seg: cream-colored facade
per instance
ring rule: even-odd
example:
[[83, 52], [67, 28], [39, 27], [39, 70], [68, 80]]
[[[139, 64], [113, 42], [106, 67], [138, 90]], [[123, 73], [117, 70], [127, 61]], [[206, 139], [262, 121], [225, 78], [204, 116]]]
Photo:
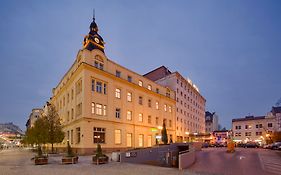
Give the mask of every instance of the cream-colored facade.
[[[84, 47], [84, 49], [80, 50], [74, 63], [53, 91], [53, 96], [51, 101], [56, 107], [63, 124], [66, 135], [66, 140], [69, 140], [73, 147], [78, 149], [82, 153], [92, 152], [96, 147], [96, 143], [101, 143], [103, 148], [108, 149], [123, 149], [141, 147], [149, 147], [156, 144], [156, 138], [161, 137], [161, 128], [164, 121], [166, 125], [168, 137], [168, 139], [175, 140], [175, 92], [169, 89], [159, 85], [148, 79], [134, 72], [127, 69], [108, 59], [102, 50], [96, 49], [90, 50]], [[64, 144], [59, 146], [65, 146]]]
[[266, 142], [266, 138], [270, 140], [271, 135], [276, 128], [275, 117], [263, 116], [254, 117], [252, 116], [248, 116], [244, 118], [241, 118], [233, 119], [232, 122], [233, 140], [236, 142], [240, 142], [244, 143], [251, 142], [260, 142], [258, 143], [263, 144]]
[[153, 80], [157, 83], [163, 86], [170, 88], [176, 92], [176, 131], [177, 141], [180, 142], [187, 141], [191, 141], [192, 137], [205, 133], [205, 105], [206, 101], [204, 97], [200, 93], [198, 88], [193, 84], [191, 80], [185, 78], [177, 72], [170, 72], [164, 65], [144, 75]]

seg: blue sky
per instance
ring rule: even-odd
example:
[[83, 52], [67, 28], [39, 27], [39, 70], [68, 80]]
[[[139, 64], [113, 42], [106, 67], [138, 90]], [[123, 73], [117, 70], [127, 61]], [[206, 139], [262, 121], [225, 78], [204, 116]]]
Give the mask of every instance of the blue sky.
[[115, 1], [10, 1], [0, 1], [0, 50], [1, 56], [0, 85], [0, 122], [13, 122], [17, 124], [23, 129], [32, 108], [41, 107], [51, 95], [52, 88], [56, 86], [60, 79], [72, 64], [78, 51], [82, 46], [83, 37], [89, 32], [89, 26], [92, 19], [92, 9], [96, 8], [96, 21], [99, 25], [100, 33], [106, 43], [105, 52], [110, 59], [136, 72], [143, 74], [163, 64], [173, 71], [179, 71], [183, 76], [188, 77], [196, 84], [207, 101], [206, 109], [217, 112], [221, 124], [229, 129], [232, 119], [250, 114], [257, 115], [265, 115], [281, 96], [281, 57], [281, 2], [268, 0], [267, 1], [255, 0], [218, 1], [214, 0], [195, 1], [131, 1], [127, 0]]

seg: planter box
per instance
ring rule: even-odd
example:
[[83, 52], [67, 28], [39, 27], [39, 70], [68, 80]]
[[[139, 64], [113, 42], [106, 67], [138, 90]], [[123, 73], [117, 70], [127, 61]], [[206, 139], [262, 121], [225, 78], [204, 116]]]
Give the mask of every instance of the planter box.
[[96, 163], [96, 165], [108, 163], [108, 158], [109, 160], [108, 156], [104, 155], [105, 156], [96, 157], [98, 156], [93, 156], [92, 160], [95, 165]]
[[62, 157], [62, 164], [74, 164], [78, 163], [78, 156], [73, 156], [75, 157]]
[[38, 157], [34, 159], [35, 165], [43, 165], [48, 164], [48, 158], [46, 157]]

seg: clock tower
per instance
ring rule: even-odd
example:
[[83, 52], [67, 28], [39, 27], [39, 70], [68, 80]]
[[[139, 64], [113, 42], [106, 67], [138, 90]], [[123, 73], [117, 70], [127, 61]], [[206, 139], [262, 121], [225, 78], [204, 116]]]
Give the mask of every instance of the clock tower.
[[89, 34], [84, 37], [83, 47], [88, 50], [93, 51], [91, 50], [97, 49], [103, 52], [104, 52], [104, 44], [105, 44], [102, 37], [98, 34], [98, 27], [95, 21], [95, 17], [93, 17], [93, 20], [91, 24], [90, 25], [90, 30]]

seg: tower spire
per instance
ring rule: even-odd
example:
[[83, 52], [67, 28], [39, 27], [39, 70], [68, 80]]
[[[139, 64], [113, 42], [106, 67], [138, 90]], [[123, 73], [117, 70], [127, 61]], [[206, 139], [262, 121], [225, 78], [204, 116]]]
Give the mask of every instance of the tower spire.
[[93, 8], [93, 19], [95, 22], [95, 8]]

